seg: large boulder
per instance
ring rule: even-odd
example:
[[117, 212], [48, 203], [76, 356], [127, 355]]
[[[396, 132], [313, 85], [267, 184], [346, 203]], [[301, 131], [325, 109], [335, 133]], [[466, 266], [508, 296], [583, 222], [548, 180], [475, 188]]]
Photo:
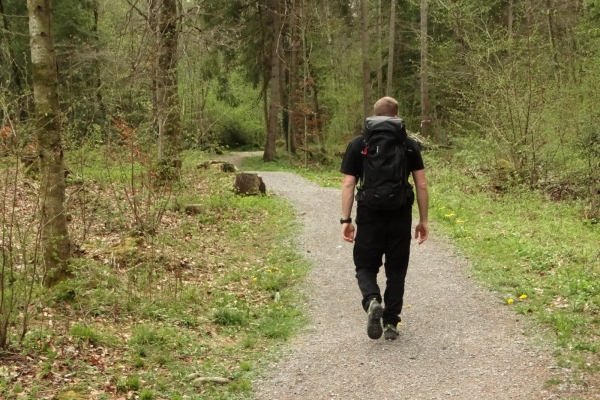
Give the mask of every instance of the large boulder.
[[241, 173], [236, 175], [236, 179], [234, 185], [234, 189], [237, 194], [244, 195], [251, 195], [266, 194], [266, 187], [261, 177], [256, 174], [246, 173]]

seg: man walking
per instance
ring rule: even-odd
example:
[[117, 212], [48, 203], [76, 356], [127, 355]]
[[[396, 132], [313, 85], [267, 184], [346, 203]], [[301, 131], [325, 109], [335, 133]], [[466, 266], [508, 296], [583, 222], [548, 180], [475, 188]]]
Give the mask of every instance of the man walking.
[[[402, 310], [405, 280], [408, 266], [411, 240], [412, 208], [414, 193], [408, 179], [409, 172], [413, 176], [420, 218], [415, 230], [415, 237], [421, 245], [429, 236], [428, 221], [428, 192], [422, 159], [417, 142], [407, 136], [403, 120], [398, 117], [398, 102], [390, 97], [383, 97], [374, 106], [376, 116], [367, 118], [363, 134], [350, 142], [345, 153], [340, 171], [344, 174], [342, 193], [342, 235], [344, 240], [354, 244], [353, 256], [356, 269], [356, 277], [363, 297], [362, 304], [367, 314], [367, 333], [370, 338], [379, 339], [385, 333], [385, 340], [395, 340], [398, 336], [397, 325], [401, 322], [400, 314]], [[383, 299], [376, 278], [385, 255], [386, 286]], [[356, 221], [357, 231], [352, 223], [351, 214], [357, 182], [361, 182], [356, 195], [357, 204]]]

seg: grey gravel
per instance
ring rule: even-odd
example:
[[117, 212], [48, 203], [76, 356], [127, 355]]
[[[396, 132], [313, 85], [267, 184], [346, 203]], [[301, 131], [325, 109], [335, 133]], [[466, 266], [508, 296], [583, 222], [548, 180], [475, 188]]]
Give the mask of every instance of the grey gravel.
[[351, 244], [345, 243], [340, 237], [340, 190], [323, 188], [294, 174], [261, 172], [268, 190], [287, 199], [295, 208], [302, 228], [298, 235], [298, 249], [314, 263], [304, 288], [309, 295], [308, 310], [310, 321], [304, 332], [284, 346], [283, 355], [253, 385], [257, 399], [273, 400], [296, 399], [528, 399], [550, 399], [559, 398], [544, 389], [544, 382], [560, 373], [548, 352], [524, 333], [529, 326], [503, 304], [499, 296], [479, 286], [470, 279], [468, 262], [453, 254], [450, 246], [434, 232], [429, 240], [420, 246], [413, 242], [405, 296], [405, 306], [399, 339], [394, 342], [369, 339], [366, 334], [366, 316], [360, 305], [360, 295], [354, 275]]

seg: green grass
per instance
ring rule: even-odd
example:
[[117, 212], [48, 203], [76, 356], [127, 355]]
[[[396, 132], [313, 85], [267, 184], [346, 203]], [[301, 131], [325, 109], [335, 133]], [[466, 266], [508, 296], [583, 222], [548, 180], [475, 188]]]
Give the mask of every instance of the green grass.
[[531, 316], [551, 329], [556, 344], [566, 351], [566, 358], [586, 370], [595, 368], [600, 347], [598, 342], [600, 327], [598, 316], [600, 309], [600, 262], [598, 242], [600, 227], [583, 218], [583, 204], [575, 200], [558, 202], [552, 200], [542, 192], [528, 190], [522, 187], [509, 185], [504, 192], [498, 193], [490, 189], [494, 185], [486, 175], [466, 173], [456, 158], [449, 162], [441, 161], [433, 155], [427, 155], [430, 189], [430, 215], [436, 223], [434, 230], [438, 229], [450, 237], [472, 262], [474, 275], [481, 281], [498, 292], [503, 303], [517, 313]]
[[216, 311], [213, 316], [213, 320], [216, 324], [224, 326], [243, 326], [247, 324], [247, 318], [245, 314], [238, 310], [234, 309], [221, 308]]
[[[82, 180], [100, 195], [74, 199], [74, 218], [78, 221], [84, 204], [94, 208], [86, 210], [91, 226], [85, 242], [81, 242], [81, 231], [73, 231], [73, 241], [83, 247], [83, 254], [71, 263], [72, 277], [50, 291], [36, 285], [34, 298], [42, 298], [45, 306], [52, 310], [53, 329], [48, 329], [45, 317], [38, 321], [35, 316], [22, 344], [24, 354], [34, 358], [29, 376], [44, 378], [56, 373], [53, 362], [57, 355], [50, 343], [64, 346], [74, 344], [78, 346], [78, 355], [70, 358], [60, 367], [87, 382], [82, 395], [86, 399], [91, 390], [104, 391], [108, 380], [121, 394], [133, 390], [138, 398], [240, 399], [249, 397], [252, 379], [276, 356], [279, 342], [289, 339], [305, 321], [302, 308], [305, 300], [296, 289], [310, 268], [309, 263], [295, 251], [292, 243], [295, 226], [293, 208], [280, 198], [267, 196], [237, 197], [231, 189], [236, 175], [196, 169], [196, 165], [207, 157], [203, 154], [188, 152], [184, 156], [183, 179], [174, 188], [170, 198], [182, 204], [199, 203], [206, 209], [202, 215], [189, 216], [173, 207], [168, 208], [164, 223], [154, 236], [130, 231], [133, 222], [131, 208], [123, 198], [129, 181], [105, 173], [104, 167], [97, 164], [103, 155], [90, 155]], [[0, 398], [16, 399], [15, 388], [31, 394], [34, 382], [45, 394], [56, 390], [50, 380], [21, 381], [22, 388], [0, 380]], [[195, 387], [186, 377], [191, 374], [231, 378], [232, 384]], [[145, 185], [137, 185], [142, 214], [161, 198], [158, 191], [149, 194]], [[104, 374], [91, 374], [106, 357]], [[71, 160], [70, 167], [78, 175], [76, 161]], [[71, 326], [67, 321], [85, 321]], [[18, 343], [16, 329], [13, 342]], [[97, 358], [109, 347], [102, 359]]]

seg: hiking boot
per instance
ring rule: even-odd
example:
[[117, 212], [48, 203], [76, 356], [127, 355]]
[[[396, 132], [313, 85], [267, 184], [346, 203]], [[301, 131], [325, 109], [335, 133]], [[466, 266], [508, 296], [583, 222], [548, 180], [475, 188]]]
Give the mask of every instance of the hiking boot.
[[369, 306], [368, 311], [367, 332], [368, 336], [372, 339], [378, 339], [382, 336], [383, 332], [381, 321], [383, 314], [383, 308], [376, 299], [372, 299]]
[[384, 329], [384, 336], [385, 340], [396, 340], [399, 335], [398, 329], [393, 325], [391, 324], [387, 324]]

